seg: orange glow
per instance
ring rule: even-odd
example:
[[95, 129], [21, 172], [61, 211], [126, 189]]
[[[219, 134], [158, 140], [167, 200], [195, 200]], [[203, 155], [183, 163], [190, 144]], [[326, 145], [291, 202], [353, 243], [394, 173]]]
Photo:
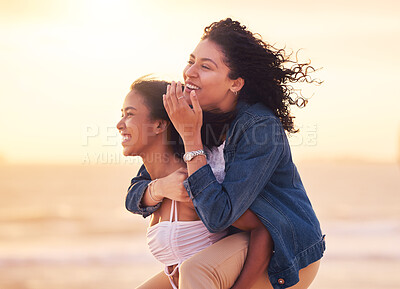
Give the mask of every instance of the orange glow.
[[[300, 55], [305, 60], [310, 58], [316, 67], [324, 67], [315, 75], [326, 82], [320, 87], [309, 87], [305, 95], [314, 95], [305, 110], [294, 111], [299, 127], [315, 126], [317, 142], [312, 145], [299, 144], [299, 138], [306, 139], [307, 135], [301, 133], [292, 149], [296, 159], [335, 159], [351, 155], [355, 158], [379, 161], [394, 161], [397, 157], [400, 120], [397, 102], [399, 96], [394, 86], [397, 82], [399, 39], [400, 22], [398, 17], [399, 5], [397, 1], [384, 1], [387, 5], [373, 1], [337, 1], [333, 4], [290, 1], [283, 6], [262, 1], [247, 1], [245, 5], [234, 5], [230, 2], [218, 1], [193, 2], [179, 1], [42, 1], [0, 1], [0, 51], [2, 84], [0, 88], [0, 128], [3, 136], [0, 145], [0, 156], [10, 163], [63, 162], [82, 163], [89, 155], [122, 155], [119, 140], [113, 128], [118, 120], [120, 107], [131, 82], [138, 77], [150, 73], [161, 78], [180, 80], [185, 62], [200, 38], [203, 28], [212, 22], [229, 16], [239, 20], [255, 32], [259, 32], [265, 40], [279, 47], [286, 46], [294, 51], [304, 48]], [[86, 131], [94, 126], [98, 132], [88, 145], [83, 144]]]

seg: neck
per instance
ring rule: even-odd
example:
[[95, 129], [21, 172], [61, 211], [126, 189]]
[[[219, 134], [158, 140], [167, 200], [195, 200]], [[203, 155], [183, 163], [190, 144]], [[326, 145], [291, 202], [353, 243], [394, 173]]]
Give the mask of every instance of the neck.
[[151, 152], [147, 152], [141, 155], [144, 164], [148, 172], [153, 180], [159, 178], [165, 177], [185, 165], [182, 159], [178, 158], [174, 155], [173, 150], [166, 146], [161, 146], [151, 150]]
[[221, 113], [225, 113], [233, 111], [236, 107], [238, 101], [238, 97], [233, 94], [234, 93], [228, 92], [227, 95], [226, 99], [223, 101], [218, 105], [218, 109]]

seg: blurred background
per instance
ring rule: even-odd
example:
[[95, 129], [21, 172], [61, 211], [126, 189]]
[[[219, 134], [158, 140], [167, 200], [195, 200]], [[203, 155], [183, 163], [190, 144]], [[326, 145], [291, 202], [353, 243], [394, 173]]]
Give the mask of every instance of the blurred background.
[[91, 288], [133, 288], [150, 276], [162, 270], [162, 266], [150, 255], [145, 242], [147, 220], [125, 211], [124, 202], [127, 188], [141, 163], [140, 159], [123, 157], [116, 125], [119, 119], [122, 103], [131, 83], [147, 73], [166, 80], [182, 80], [182, 71], [190, 54], [198, 43], [205, 26], [228, 17], [238, 20], [269, 43], [298, 53], [301, 61], [311, 59], [313, 67], [320, 68], [313, 76], [324, 81], [323, 85], [296, 86], [310, 99], [306, 108], [293, 110], [300, 133], [291, 136], [292, 153], [326, 237], [327, 250], [312, 289], [349, 288], [400, 288], [400, 177], [400, 94], [397, 88], [400, 62], [400, 2], [396, 1], [255, 1], [212, 1], [60, 0], [12, 1], [0, 0], [0, 289]]

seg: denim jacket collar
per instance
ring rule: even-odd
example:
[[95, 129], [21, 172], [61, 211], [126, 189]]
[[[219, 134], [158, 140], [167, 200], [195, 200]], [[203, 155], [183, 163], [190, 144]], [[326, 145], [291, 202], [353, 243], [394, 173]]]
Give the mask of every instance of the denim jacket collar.
[[226, 139], [227, 141], [225, 145], [227, 145], [231, 140], [232, 134], [235, 127], [237, 123], [240, 118], [251, 105], [248, 103], [244, 101], [239, 99], [237, 103], [235, 108], [236, 112], [236, 116], [229, 126], [229, 127], [228, 131], [226, 135]]
[[239, 99], [238, 101], [235, 110], [236, 108], [237, 114], [236, 119], [238, 119], [247, 109], [250, 105], [250, 104], [244, 101]]

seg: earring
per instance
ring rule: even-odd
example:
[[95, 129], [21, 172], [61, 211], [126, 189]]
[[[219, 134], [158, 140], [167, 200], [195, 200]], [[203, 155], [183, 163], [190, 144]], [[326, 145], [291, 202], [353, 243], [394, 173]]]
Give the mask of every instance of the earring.
[[237, 96], [238, 94], [238, 92], [237, 91], [233, 91], [234, 95]]

